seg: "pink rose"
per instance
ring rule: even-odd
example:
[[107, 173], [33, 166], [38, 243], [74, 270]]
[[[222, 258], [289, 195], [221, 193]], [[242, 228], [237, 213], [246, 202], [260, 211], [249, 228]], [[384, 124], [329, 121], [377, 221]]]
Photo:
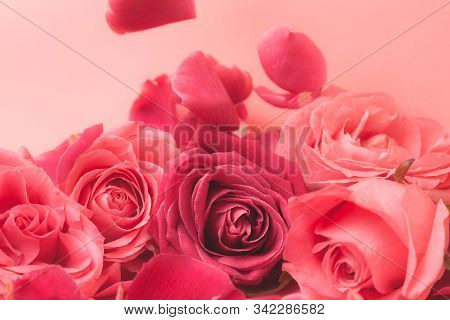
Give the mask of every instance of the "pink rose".
[[413, 185], [403, 185], [392, 181], [368, 179], [347, 188], [333, 185], [317, 191], [290, 199], [289, 208], [293, 224], [288, 235], [284, 257], [287, 262], [283, 268], [291, 274], [300, 286], [301, 296], [306, 299], [401, 299], [423, 299], [427, 297], [433, 285], [444, 274], [443, 261], [448, 242], [448, 211], [442, 201], [436, 205], [424, 191]]
[[[87, 129], [82, 135], [76, 136], [55, 149], [34, 159], [37, 164], [50, 171], [56, 172], [56, 178], [61, 189], [73, 199], [91, 211], [89, 218], [98, 228], [105, 238], [104, 251], [105, 266], [99, 290], [103, 290], [121, 280], [129, 280], [138, 270], [140, 263], [149, 258], [148, 243], [150, 236], [148, 231], [150, 219], [155, 210], [155, 202], [158, 195], [158, 185], [165, 161], [179, 151], [171, 137], [167, 133], [131, 122], [102, 135], [98, 126]], [[122, 266], [110, 266], [117, 262]]]
[[103, 238], [96, 227], [85, 217], [86, 209], [70, 199], [56, 187], [43, 170], [20, 158], [11, 152], [0, 150], [0, 295], [7, 294], [10, 284], [24, 274], [39, 270], [54, 264], [62, 266], [65, 270], [75, 281], [80, 288], [83, 295], [88, 298], [95, 289], [95, 283], [100, 276], [103, 265]]
[[297, 161], [302, 168], [306, 183], [310, 188], [317, 189], [332, 183], [348, 185], [369, 177], [390, 178], [415, 184], [424, 189], [430, 191], [436, 200], [441, 198], [450, 202], [450, 140], [447, 129], [435, 121], [408, 115], [397, 107], [389, 96], [382, 94], [357, 94], [343, 93], [334, 98], [319, 98], [307, 106], [293, 113], [284, 124], [278, 149], [278, 153], [289, 159]]
[[212, 129], [203, 132], [197, 131], [189, 144], [190, 149], [184, 152], [169, 164], [161, 186], [160, 208], [156, 216], [155, 235], [162, 253], [178, 253], [190, 256], [217, 267], [229, 274], [235, 283], [241, 285], [258, 285], [268, 276], [273, 276], [276, 272], [272, 270], [280, 263], [289, 222], [287, 215], [287, 199], [294, 194], [301, 194], [305, 191], [301, 175], [284, 159], [275, 155], [261, 146], [260, 142], [252, 139], [240, 138], [234, 135]]

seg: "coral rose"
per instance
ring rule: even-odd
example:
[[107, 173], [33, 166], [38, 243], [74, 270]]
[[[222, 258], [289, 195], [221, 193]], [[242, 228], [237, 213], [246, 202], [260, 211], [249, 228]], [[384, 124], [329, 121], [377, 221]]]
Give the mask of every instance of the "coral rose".
[[325, 188], [290, 200], [290, 214], [293, 224], [288, 235], [284, 257], [287, 262], [284, 267], [295, 279], [300, 286], [301, 296], [306, 299], [344, 299], [348, 298], [381, 299], [425, 299], [436, 281], [441, 277], [444, 271], [443, 261], [448, 242], [448, 211], [442, 201], [436, 205], [424, 191], [413, 185], [403, 185], [392, 181], [368, 179], [347, 188], [333, 185]]
[[447, 129], [435, 121], [410, 115], [399, 109], [388, 95], [380, 94], [358, 94], [342, 93], [334, 98], [320, 98], [303, 108], [293, 113], [284, 124], [278, 149], [278, 153], [289, 159], [298, 161], [303, 171], [305, 181], [310, 188], [315, 189], [323, 187], [331, 183], [346, 185], [371, 177], [386, 179], [391, 178], [402, 182], [413, 183], [430, 192], [435, 200], [444, 199], [445, 203], [450, 201], [450, 139]]
[[8, 289], [16, 279], [25, 274], [40, 270], [54, 264], [60, 265], [75, 281], [80, 288], [83, 296], [88, 297], [95, 292], [95, 284], [101, 274], [103, 265], [103, 238], [96, 227], [86, 218], [86, 209], [68, 197], [57, 188], [43, 170], [20, 158], [11, 152], [0, 150], [0, 280], [0, 295], [8, 295]]

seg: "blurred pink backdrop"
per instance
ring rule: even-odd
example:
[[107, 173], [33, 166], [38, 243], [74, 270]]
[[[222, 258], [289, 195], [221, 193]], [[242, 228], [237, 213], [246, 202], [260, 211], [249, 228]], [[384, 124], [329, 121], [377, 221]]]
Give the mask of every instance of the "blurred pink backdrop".
[[[170, 25], [148, 31], [120, 36], [109, 30], [104, 18], [108, 0], [1, 0], [139, 92], [142, 81], [163, 72], [172, 72], [183, 58], [192, 51], [199, 49], [214, 55], [224, 64], [235, 64], [252, 74], [256, 84], [270, 84], [264, 74], [257, 58], [256, 43], [262, 32], [275, 25], [290, 24], [296, 30], [308, 34], [321, 48], [328, 62], [329, 78], [334, 77], [447, 1], [443, 0], [343, 0], [339, 1], [327, 0], [197, 0], [197, 19]], [[107, 128], [116, 125], [127, 119], [129, 107], [136, 96], [135, 92], [94, 67], [0, 3], [0, 147], [16, 150], [23, 144], [38, 153], [52, 147], [70, 134], [97, 122], [104, 122]], [[439, 119], [450, 126], [450, 4], [431, 17], [337, 79], [334, 84], [355, 91], [385, 91], [391, 94], [402, 106]], [[283, 110], [266, 107], [257, 97], [251, 97], [250, 122], [267, 121]], [[282, 121], [284, 115], [274, 122]]]

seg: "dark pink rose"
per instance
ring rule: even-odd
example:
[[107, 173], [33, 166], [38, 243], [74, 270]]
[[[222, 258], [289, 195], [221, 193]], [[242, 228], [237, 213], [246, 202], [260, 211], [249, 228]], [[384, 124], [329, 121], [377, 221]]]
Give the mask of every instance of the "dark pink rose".
[[290, 199], [289, 208], [293, 224], [288, 234], [284, 256], [286, 262], [284, 269], [292, 275], [300, 287], [300, 296], [307, 299], [425, 299], [436, 281], [442, 277], [444, 271], [443, 262], [449, 239], [449, 213], [442, 200], [436, 205], [425, 191], [413, 185], [406, 185], [387, 180], [367, 179], [347, 188], [333, 185], [320, 190]]
[[275, 273], [274, 269], [281, 260], [285, 238], [289, 225], [289, 219], [287, 215], [287, 200], [291, 195], [304, 193], [302, 177], [288, 161], [275, 155], [260, 145], [259, 140], [240, 138], [235, 135], [210, 129], [205, 132], [197, 131], [188, 145], [191, 149], [184, 152], [170, 163], [164, 177], [161, 188], [160, 207], [156, 216], [157, 222], [156, 238], [162, 253], [178, 253], [188, 255], [224, 270], [237, 285], [256, 285]]
[[110, 10], [106, 16], [108, 22], [112, 30], [120, 34], [145, 30], [175, 22], [191, 19], [196, 17], [194, 0], [109, 0]]
[[229, 278], [227, 273], [218, 268], [186, 256], [167, 254], [163, 254], [155, 257], [145, 264], [142, 269], [133, 281], [127, 291], [127, 299], [132, 300], [222, 300], [231, 299], [236, 300], [245, 298], [244, 294], [239, 290], [235, 288]]
[[70, 275], [65, 272], [63, 268], [58, 265], [50, 265], [40, 270], [33, 271], [20, 277], [13, 282], [11, 286], [11, 293], [6, 299], [23, 300], [79, 300], [81, 297], [79, 288]]
[[398, 181], [414, 184], [429, 192], [436, 201], [442, 199], [446, 202], [450, 202], [450, 137], [447, 129], [436, 121], [411, 115], [397, 107], [392, 99], [384, 94], [360, 94], [342, 93], [333, 98], [319, 98], [307, 106], [294, 112], [286, 121], [282, 130], [282, 138], [278, 146], [278, 153], [287, 158], [296, 161], [303, 170], [305, 181], [310, 188], [315, 189], [334, 183], [348, 185], [367, 178], [394, 179]]
[[7, 151], [0, 150], [0, 294], [8, 294], [8, 289], [14, 281], [24, 274], [43, 269], [49, 265], [60, 265], [76, 282], [85, 298], [91, 296], [95, 290], [95, 283], [101, 275], [103, 264], [103, 237], [95, 226], [87, 218], [87, 210], [69, 198], [57, 188], [43, 170]]

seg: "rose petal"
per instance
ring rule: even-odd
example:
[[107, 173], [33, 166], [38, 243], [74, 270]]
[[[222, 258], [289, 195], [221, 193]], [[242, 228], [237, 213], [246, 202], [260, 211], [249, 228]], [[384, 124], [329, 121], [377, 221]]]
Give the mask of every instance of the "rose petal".
[[291, 32], [289, 26], [278, 26], [264, 33], [258, 45], [258, 50], [261, 63], [269, 78], [282, 88], [293, 93], [300, 93], [306, 91], [318, 91], [324, 84], [326, 80], [326, 62], [320, 50], [311, 39], [302, 33], [297, 33]]
[[208, 60], [202, 52], [198, 51], [185, 58], [172, 77], [172, 85], [173, 89], [182, 100], [181, 104], [186, 107], [204, 122], [207, 124], [221, 125], [230, 126], [226, 129], [233, 130], [239, 127], [239, 117], [225, 87], [222, 83], [219, 77], [214, 71]]
[[161, 75], [153, 81], [148, 80], [144, 83], [141, 94], [135, 101], [130, 111], [129, 119], [133, 121], [141, 121], [148, 125], [170, 132], [175, 124], [179, 122], [176, 116], [176, 104], [178, 97], [173, 93], [169, 79], [166, 75]]
[[79, 289], [72, 277], [67, 274], [61, 266], [57, 265], [51, 265], [39, 270], [37, 270], [24, 275], [13, 282], [13, 289], [12, 298], [16, 300], [78, 300], [81, 298]]
[[194, 0], [109, 0], [110, 10], [106, 16], [107, 21], [112, 30], [120, 34], [131, 32], [140, 31], [160, 26], [175, 22], [191, 19], [196, 17]]
[[255, 88], [255, 92], [257, 93], [259, 97], [268, 103], [276, 107], [287, 109], [296, 109], [300, 107], [296, 98], [297, 96], [296, 94], [288, 93], [276, 93], [265, 87], [261, 86]]
[[52, 150], [44, 153], [40, 155], [35, 159], [35, 163], [39, 166], [43, 168], [54, 182], [61, 183], [67, 176], [77, 157], [89, 147], [93, 142], [96, 139], [102, 134], [103, 130], [102, 124], [98, 124], [88, 128], [80, 135], [74, 135]]
[[252, 79], [249, 73], [241, 70], [235, 66], [229, 68], [217, 63], [213, 65], [213, 70], [217, 74], [228, 93], [230, 98], [235, 105], [245, 100], [250, 94], [253, 88]]
[[130, 286], [128, 292], [128, 299], [133, 300], [198, 300], [221, 299], [245, 299], [244, 294], [233, 286], [227, 274], [219, 269], [199, 261], [186, 256], [169, 254], [171, 255], [159, 255], [150, 260], [143, 268], [136, 277]]

